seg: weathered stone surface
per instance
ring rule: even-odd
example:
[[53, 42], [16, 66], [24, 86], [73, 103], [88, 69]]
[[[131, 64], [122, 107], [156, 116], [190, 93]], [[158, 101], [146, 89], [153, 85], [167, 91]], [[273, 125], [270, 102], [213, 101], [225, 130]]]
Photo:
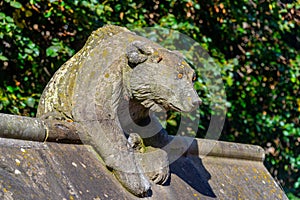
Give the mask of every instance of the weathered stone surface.
[[70, 123], [65, 121], [51, 120], [43, 120], [38, 118], [34, 118], [22, 116], [0, 113], [0, 137], [3, 138], [18, 139], [43, 142], [46, 141], [64, 142], [73, 143], [81, 143], [81, 139], [83, 139], [79, 137], [78, 131], [75, 126], [74, 123]]
[[[46, 120], [60, 120], [74, 123], [81, 139], [94, 147], [105, 163], [107, 167], [111, 169], [122, 185], [137, 196], [145, 196], [151, 187], [148, 178], [154, 179], [156, 183], [164, 183], [169, 176], [169, 169], [159, 170], [163, 168], [168, 168], [168, 165], [159, 166], [153, 171], [154, 176], [147, 177], [141, 165], [149, 166], [153, 163], [143, 163], [138, 161], [150, 159], [136, 158], [131, 147], [127, 145], [127, 135], [138, 132], [146, 146], [157, 148], [165, 146], [172, 140], [152, 112], [161, 112], [171, 110], [182, 112], [191, 112], [197, 109], [201, 101], [193, 85], [196, 78], [195, 72], [182, 55], [174, 51], [169, 50], [146, 38], [139, 36], [125, 28], [112, 25], [107, 25], [96, 30], [91, 34], [83, 48], [58, 69], [45, 88], [41, 97], [37, 111], [37, 117]], [[155, 163], [163, 164], [168, 160], [158, 157], [164, 159]]]
[[[22, 199], [26, 200], [37, 199], [138, 199], [121, 186], [110, 171], [108, 171], [99, 157], [90, 146], [72, 144], [44, 143], [0, 138], [0, 199], [8, 200], [13, 199], [17, 200]], [[193, 144], [188, 152], [170, 166], [171, 174], [169, 181], [163, 186], [152, 184], [152, 196], [144, 199], [251, 199], [287, 199], [284, 193], [267, 171], [263, 164], [264, 153], [263, 149], [257, 146], [198, 139]]]

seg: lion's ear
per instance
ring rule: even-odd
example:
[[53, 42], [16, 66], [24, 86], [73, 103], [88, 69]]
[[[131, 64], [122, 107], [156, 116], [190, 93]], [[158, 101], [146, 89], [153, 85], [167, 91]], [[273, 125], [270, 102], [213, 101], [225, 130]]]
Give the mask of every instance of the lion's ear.
[[133, 41], [126, 49], [126, 55], [128, 60], [128, 64], [132, 67], [134, 67], [139, 64], [146, 61], [149, 55], [151, 55], [154, 51], [152, 47], [148, 46], [147, 45], [145, 42], [137, 41]]

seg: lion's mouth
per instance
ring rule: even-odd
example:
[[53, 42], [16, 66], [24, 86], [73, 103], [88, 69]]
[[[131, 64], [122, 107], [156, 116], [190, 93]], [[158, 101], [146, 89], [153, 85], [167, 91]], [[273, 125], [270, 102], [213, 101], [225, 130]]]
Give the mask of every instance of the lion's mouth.
[[172, 104], [169, 105], [169, 111], [170, 109], [174, 111], [181, 112], [182, 110], [174, 105]]
[[191, 113], [189, 112], [193, 111], [197, 109], [197, 106], [189, 107], [184, 108], [186, 107], [184, 107], [180, 108], [174, 105], [175, 104], [170, 104], [169, 107], [169, 111], [171, 108], [171, 110], [184, 113]]
[[155, 102], [156, 106], [158, 106], [162, 109], [167, 111], [171, 110], [173, 111], [182, 112], [182, 109], [181, 109], [173, 104], [171, 103], [161, 103]]
[[172, 104], [165, 104], [159, 103], [154, 101], [154, 104], [151, 105], [150, 110], [152, 110], [154, 112], [163, 112], [171, 110], [179, 112], [182, 112], [182, 110], [178, 107]]

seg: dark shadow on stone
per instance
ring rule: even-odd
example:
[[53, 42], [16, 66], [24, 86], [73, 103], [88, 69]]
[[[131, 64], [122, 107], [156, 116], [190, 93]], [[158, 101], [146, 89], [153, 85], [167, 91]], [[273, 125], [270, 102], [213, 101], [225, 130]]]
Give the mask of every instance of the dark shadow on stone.
[[171, 173], [175, 174], [188, 184], [194, 189], [203, 195], [210, 197], [215, 198], [216, 196], [208, 182], [209, 181], [211, 177], [210, 173], [206, 170], [202, 163], [201, 159], [197, 157], [193, 158], [194, 159], [184, 156], [180, 157], [180, 158], [170, 165], [170, 169]]

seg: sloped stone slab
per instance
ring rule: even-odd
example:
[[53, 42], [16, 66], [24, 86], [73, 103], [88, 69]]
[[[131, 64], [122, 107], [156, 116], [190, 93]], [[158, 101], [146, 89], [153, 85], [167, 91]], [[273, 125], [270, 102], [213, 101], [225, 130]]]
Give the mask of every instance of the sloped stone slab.
[[[126, 191], [119, 183], [110, 171], [108, 171], [99, 157], [90, 146], [76, 144], [44, 143], [0, 138], [0, 199], [8, 200], [59, 199], [139, 199]], [[171, 177], [165, 185], [161, 186], [153, 184], [151, 196], [144, 199], [267, 199], [287, 199], [284, 193], [267, 171], [262, 162], [264, 157], [263, 149], [257, 146], [198, 139], [193, 144], [188, 152], [170, 166], [171, 170]]]

